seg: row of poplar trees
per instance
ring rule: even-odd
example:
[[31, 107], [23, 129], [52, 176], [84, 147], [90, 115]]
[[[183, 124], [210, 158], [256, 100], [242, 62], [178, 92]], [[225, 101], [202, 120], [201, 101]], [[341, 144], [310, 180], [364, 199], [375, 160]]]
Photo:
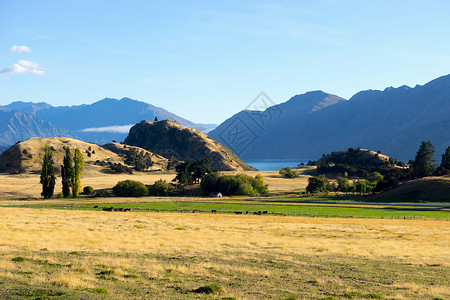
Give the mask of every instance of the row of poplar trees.
[[[62, 189], [62, 195], [66, 198], [72, 196], [77, 198], [81, 190], [81, 182], [82, 172], [84, 168], [84, 161], [81, 152], [78, 148], [75, 149], [73, 158], [69, 147], [66, 148], [66, 153], [63, 160], [63, 165], [61, 165]], [[45, 151], [42, 166], [42, 170], [40, 180], [41, 185], [42, 183], [42, 196], [47, 199], [53, 196], [56, 179], [54, 170], [51, 150], [49, 146], [45, 144]]]

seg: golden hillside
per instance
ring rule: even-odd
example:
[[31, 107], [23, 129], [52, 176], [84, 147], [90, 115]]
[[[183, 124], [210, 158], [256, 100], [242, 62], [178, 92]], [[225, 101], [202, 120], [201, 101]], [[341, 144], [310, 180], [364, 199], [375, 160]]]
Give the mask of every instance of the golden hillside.
[[86, 171], [95, 171], [100, 169], [92, 163], [98, 160], [115, 163], [123, 163], [123, 159], [118, 155], [93, 143], [89, 143], [70, 138], [62, 137], [52, 137], [50, 138], [32, 138], [22, 142], [17, 143], [4, 152], [0, 156], [0, 172], [15, 173], [36, 172], [40, 172], [44, 153], [45, 145], [48, 144], [52, 151], [55, 169], [58, 171], [62, 164], [67, 146], [72, 150], [79, 148], [83, 155]]

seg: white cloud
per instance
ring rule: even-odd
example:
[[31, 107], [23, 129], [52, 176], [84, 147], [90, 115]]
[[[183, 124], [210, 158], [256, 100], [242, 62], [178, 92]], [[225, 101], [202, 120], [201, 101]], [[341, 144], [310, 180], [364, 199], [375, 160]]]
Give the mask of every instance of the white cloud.
[[39, 63], [34, 62], [25, 60], [19, 60], [19, 62], [14, 64], [11, 66], [4, 69], [0, 71], [0, 73], [12, 74], [16, 73], [21, 74], [23, 74], [44, 75], [45, 73]]
[[19, 60], [19, 63], [18, 64], [23, 67], [28, 68], [32, 68], [41, 69], [41, 65], [40, 67], [39, 63], [29, 61], [25, 60]]
[[10, 53], [30, 53], [33, 51], [27, 46], [23, 46], [25, 45], [19, 46], [20, 45], [15, 45], [10, 48]]
[[86, 128], [79, 131], [83, 132], [101, 132], [120, 133], [129, 133], [130, 128], [134, 125], [129, 124], [131, 125], [120, 125], [101, 127], [96, 127]]

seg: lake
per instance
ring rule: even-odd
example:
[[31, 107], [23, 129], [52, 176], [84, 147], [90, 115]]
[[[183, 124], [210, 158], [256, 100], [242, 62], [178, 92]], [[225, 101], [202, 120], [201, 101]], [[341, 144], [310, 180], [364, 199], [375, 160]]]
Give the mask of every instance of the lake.
[[243, 161], [248, 165], [258, 169], [258, 170], [263, 171], [268, 171], [279, 170], [285, 167], [297, 167], [302, 161], [305, 165], [310, 159], [249, 159]]

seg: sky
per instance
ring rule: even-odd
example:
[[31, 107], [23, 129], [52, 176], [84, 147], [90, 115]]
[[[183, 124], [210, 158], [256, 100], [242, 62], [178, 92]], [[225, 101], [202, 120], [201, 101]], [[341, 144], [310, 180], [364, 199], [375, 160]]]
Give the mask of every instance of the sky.
[[292, 96], [314, 90], [322, 90], [348, 99], [358, 91], [393, 86], [424, 84], [433, 79], [450, 73], [450, 1], [367, 1], [363, 0], [349, 1], [330, 0], [298, 1], [112, 1], [92, 0], [62, 1], [0, 0], [0, 105], [5, 105], [13, 101], [46, 102], [55, 106], [89, 104], [107, 97], [119, 99], [125, 97], [147, 102], [166, 109], [196, 123], [220, 123], [246, 107], [263, 91], [275, 103], [285, 102]]

